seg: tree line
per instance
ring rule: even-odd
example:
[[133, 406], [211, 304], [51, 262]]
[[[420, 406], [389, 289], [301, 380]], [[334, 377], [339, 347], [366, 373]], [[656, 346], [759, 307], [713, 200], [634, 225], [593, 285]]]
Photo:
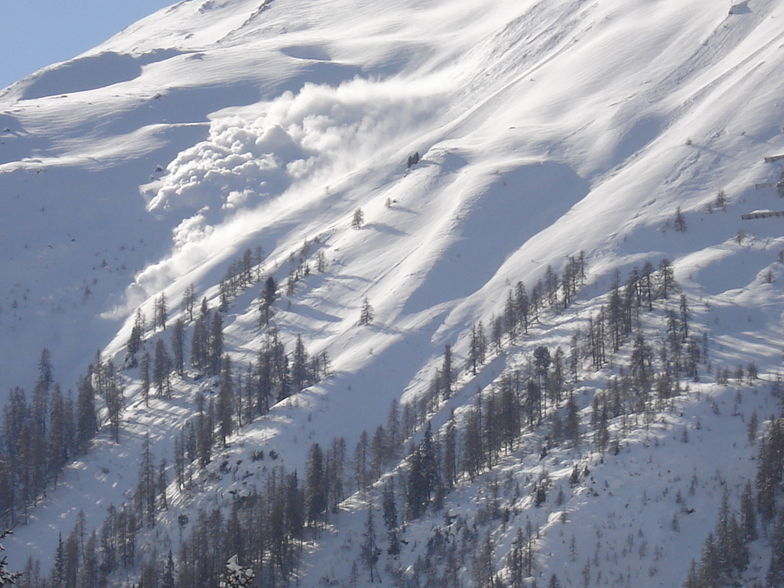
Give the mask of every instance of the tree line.
[[[402, 470], [384, 487], [383, 506], [390, 555], [399, 550], [403, 521], [417, 519], [430, 510], [438, 511], [449, 492], [464, 478], [472, 479], [494, 466], [502, 456], [516, 448], [523, 431], [548, 424], [548, 443], [583, 443], [578, 408], [571, 391], [580, 369], [603, 367], [636, 331], [628, 370], [609, 385], [610, 392], [598, 395], [592, 414], [599, 432], [616, 415], [644, 411], [675, 391], [679, 375], [697, 377], [696, 364], [707, 360], [707, 343], [691, 332], [688, 305], [682, 296], [677, 310], [666, 309], [666, 341], [657, 351], [644, 338], [639, 320], [641, 310], [653, 311], [655, 300], [671, 298], [678, 290], [666, 259], [656, 272], [649, 263], [641, 271], [633, 270], [623, 287], [618, 277], [603, 308], [588, 320], [588, 329], [576, 333], [570, 351], [535, 346], [524, 368], [505, 374], [484, 393], [479, 393], [459, 425], [453, 414], [442, 431], [433, 433], [428, 417], [454, 393], [459, 368], [448, 344], [428, 390], [417, 403], [392, 404], [386, 425], [360, 435], [351, 461], [347, 460], [345, 439], [335, 439], [326, 451], [318, 443], [310, 447], [303, 482], [296, 472], [273, 466], [263, 488], [233, 500], [231, 510], [200, 513], [170, 572], [147, 559], [142, 564], [143, 586], [174, 585], [186, 586], [196, 577], [218, 582], [226, 560], [233, 555], [255, 572], [257, 581], [282, 582], [292, 575], [306, 535], [317, 533], [350, 489], [366, 490], [400, 459], [399, 447], [422, 427], [421, 440], [409, 446]], [[278, 285], [270, 275], [259, 297], [260, 324], [266, 328], [263, 343], [253, 363], [236, 367], [223, 349], [221, 308], [211, 312], [204, 300], [193, 326], [190, 365], [193, 370], [215, 378], [215, 393], [196, 397], [197, 412], [177, 436], [173, 462], [178, 488], [189, 488], [194, 472], [212, 462], [214, 444], [224, 443], [236, 428], [269, 411], [270, 406], [329, 374], [327, 354], [309, 356], [300, 336], [289, 353], [271, 321]], [[550, 269], [529, 295], [522, 281], [509, 291], [503, 313], [493, 319], [489, 345], [481, 322], [472, 328], [465, 369], [475, 374], [487, 358], [490, 344], [497, 350], [527, 334], [547, 309], [559, 312], [572, 303], [585, 278], [584, 255], [569, 259], [562, 278]], [[112, 523], [110, 529], [127, 529], [113, 544], [124, 545], [125, 561], [134, 566], [128, 530], [154, 525], [155, 513], [166, 506], [165, 464], [154, 471], [152, 458], [144, 456], [133, 504], [120, 507], [132, 525]], [[166, 379], [172, 374], [184, 375], [184, 320], [174, 327], [169, 347], [158, 337], [151, 377], [149, 358], [140, 362], [141, 380], [163, 397], [171, 392]], [[380, 546], [370, 509], [360, 559], [374, 581]], [[526, 561], [523, 551], [532, 545], [529, 535], [510, 556], [515, 562]], [[547, 500], [545, 482], [533, 488], [538, 503]], [[603, 451], [609, 440], [597, 433], [595, 441]], [[103, 544], [95, 552], [105, 557]], [[213, 530], [226, 527], [225, 536]]]
[[725, 490], [714, 530], [710, 532], [705, 540], [699, 562], [693, 560], [683, 588], [704, 588], [720, 586], [737, 586], [743, 582], [743, 574], [750, 562], [749, 544], [763, 535], [769, 539], [771, 551], [765, 574], [767, 585], [772, 587], [784, 585], [784, 495], [782, 485], [784, 473], [784, 417], [770, 419], [765, 435], [760, 439], [755, 480], [747, 482], [741, 495], [737, 511], [732, 510]]
[[[649, 263], [642, 272], [634, 268], [623, 287], [618, 277], [602, 309], [588, 321], [590, 329], [575, 334], [568, 355], [560, 347], [553, 350], [541, 345], [534, 347], [524, 368], [506, 372], [488, 388], [476, 394], [473, 406], [465, 410], [459, 422], [454, 413], [438, 433], [433, 432], [428, 418], [452, 395], [457, 377], [450, 345], [445, 347], [443, 358], [430, 386], [415, 405], [405, 405], [403, 412], [414, 416], [404, 418], [414, 426], [402, 428], [408, 434], [421, 425], [424, 429], [420, 442], [413, 443], [403, 461], [407, 466], [396, 474], [398, 484], [387, 484], [383, 490], [382, 504], [401, 504], [402, 520], [415, 520], [428, 512], [439, 512], [447, 495], [465, 479], [471, 480], [494, 467], [504, 455], [517, 448], [523, 432], [542, 426], [548, 427], [541, 450], [543, 456], [554, 444], [580, 445], [590, 441], [602, 453], [619, 442], [610, 440], [609, 425], [613, 418], [649, 414], [681, 391], [680, 378], [698, 379], [700, 370], [708, 371], [708, 336], [694, 331], [686, 297], [676, 296], [678, 288], [666, 259], [656, 271]], [[475, 552], [473, 570], [486, 586], [523, 586], [532, 558], [531, 530], [519, 534], [507, 559], [507, 581], [493, 571], [489, 535]], [[590, 416], [593, 438], [586, 438], [573, 389], [582, 370], [607, 366], [627, 343], [630, 347], [629, 360], [608, 383], [607, 390], [596, 392]], [[525, 299], [515, 292], [525, 292], [524, 286], [514, 289], [506, 300], [507, 316], [518, 318], [501, 326], [500, 336], [492, 344], [499, 347], [525, 334], [526, 326]], [[473, 373], [485, 359], [475, 349], [481, 350], [481, 328], [473, 327], [466, 368]], [[661, 336], [650, 338], [642, 324], [641, 312], [659, 310]], [[454, 586], [455, 568], [445, 565], [442, 576], [434, 576], [433, 565], [427, 566], [430, 585]], [[547, 501], [549, 484], [546, 477], [533, 482], [530, 490], [535, 507]], [[391, 529], [387, 553], [396, 553], [402, 527]], [[600, 362], [591, 350], [599, 344], [606, 349]], [[360, 558], [372, 577], [371, 562]], [[408, 581], [420, 586], [415, 577], [407, 576]], [[449, 548], [439, 554], [448, 558]], [[560, 583], [554, 574], [550, 583]]]
[[38, 365], [39, 374], [30, 396], [21, 387], [13, 387], [3, 411], [2, 427], [0, 431], [0, 523], [9, 528], [20, 522], [26, 522], [30, 508], [59, 482], [62, 470], [74, 458], [87, 452], [91, 441], [99, 430], [99, 414], [96, 404], [96, 396], [103, 399], [110, 434], [116, 439], [119, 434], [119, 411], [122, 404], [122, 389], [111, 361], [103, 362], [99, 355], [80, 380], [76, 396], [69, 390], [64, 394], [54, 379], [49, 350], [43, 349]]

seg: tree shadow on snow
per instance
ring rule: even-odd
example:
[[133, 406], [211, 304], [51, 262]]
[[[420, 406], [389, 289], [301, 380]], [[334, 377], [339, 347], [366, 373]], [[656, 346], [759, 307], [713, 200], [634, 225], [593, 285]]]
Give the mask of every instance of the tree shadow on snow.
[[409, 234], [384, 223], [368, 223], [363, 226], [368, 229], [375, 230], [379, 232], [385, 233], [398, 236], [403, 236]]
[[10, 115], [4, 114], [0, 114], [0, 135], [12, 135], [17, 137], [30, 135], [24, 129], [16, 118]]
[[323, 322], [329, 322], [333, 323], [338, 322], [342, 320], [336, 316], [317, 309], [312, 303], [292, 303], [291, 307], [289, 311], [306, 318]]
[[748, 1], [743, 1], [732, 5], [729, 11], [729, 15], [748, 14], [752, 12], [748, 5]]

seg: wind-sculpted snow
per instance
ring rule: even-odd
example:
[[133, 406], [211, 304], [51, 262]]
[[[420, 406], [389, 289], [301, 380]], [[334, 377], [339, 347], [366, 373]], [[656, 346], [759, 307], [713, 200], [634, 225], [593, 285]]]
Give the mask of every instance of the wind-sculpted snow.
[[141, 75], [143, 66], [149, 63], [167, 59], [180, 53], [173, 50], [161, 50], [138, 56], [109, 52], [105, 52], [78, 58], [46, 69], [30, 77], [20, 94], [21, 99], [28, 100], [105, 88], [119, 83], [131, 81]]
[[[518, 250], [532, 237], [552, 224], [588, 193], [589, 185], [566, 165], [550, 162], [533, 162], [499, 173], [497, 177], [490, 178], [491, 184], [465, 196], [463, 202], [443, 229], [443, 236], [448, 244], [443, 247], [440, 258], [429, 270], [424, 282], [410, 294], [405, 308], [406, 312], [419, 312], [445, 300], [462, 299], [480, 290], [499, 270], [508, 257]], [[543, 208], [542, 203], [558, 193], [558, 200]]]

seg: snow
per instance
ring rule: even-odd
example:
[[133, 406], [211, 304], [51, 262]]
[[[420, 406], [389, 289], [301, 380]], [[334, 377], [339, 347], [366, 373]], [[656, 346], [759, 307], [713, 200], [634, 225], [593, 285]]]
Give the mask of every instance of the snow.
[[[782, 166], [763, 159], [784, 149], [781, 72], [784, 7], [772, 0], [738, 3], [559, 0], [548, 2], [502, 0], [480, 8], [467, 0], [315, 3], [298, 0], [182, 1], [139, 22], [71, 62], [52, 65], [0, 92], [0, 187], [5, 213], [0, 220], [0, 353], [4, 358], [0, 389], [32, 384], [40, 348], [51, 349], [57, 381], [72, 388], [98, 350], [121, 359], [137, 306], [151, 316], [154, 299], [164, 291], [175, 315], [189, 283], [215, 306], [224, 269], [248, 247], [264, 247], [263, 273], [286, 278], [289, 257], [317, 236], [329, 262], [326, 273], [310, 276], [280, 302], [276, 322], [288, 340], [301, 333], [311, 353], [328, 350], [336, 374], [240, 432], [233, 446], [275, 448], [287, 464], [301, 469], [308, 443], [343, 435], [351, 448], [361, 432], [383, 422], [391, 400], [422, 393], [447, 342], [463, 357], [471, 324], [500, 312], [507, 289], [520, 279], [530, 285], [583, 249], [589, 259], [590, 283], [575, 314], [540, 331], [547, 344], [568, 346], [568, 319], [588, 317], [618, 271], [667, 257], [695, 306], [696, 319], [712, 330], [717, 364], [756, 361], [771, 378], [780, 369], [783, 337], [780, 251], [784, 250], [780, 218], [743, 223], [740, 213], [779, 207], [754, 183], [778, 181]], [[728, 480], [750, 475], [752, 447], [729, 445], [744, 436], [737, 419], [705, 412], [705, 403], [689, 398], [672, 426], [650, 432], [664, 447], [652, 448], [650, 437], [628, 438], [623, 454], [590, 468], [610, 487], [598, 497], [572, 496], [565, 507], [570, 527], [580, 527], [578, 551], [585, 559], [592, 525], [602, 525], [623, 499], [640, 517], [623, 522], [649, 528], [670, 525], [672, 484], [686, 485], [699, 458], [704, 460], [701, 480], [720, 467]], [[60, 529], [66, 534], [80, 509], [98, 526], [109, 503], [117, 504], [135, 483], [136, 459], [144, 432], [150, 432], [155, 456], [171, 459], [172, 435], [189, 416], [198, 381], [178, 382], [175, 400], [140, 404], [135, 371], [129, 371], [121, 445], [100, 438], [93, 451], [66, 470], [65, 481], [36, 508], [32, 525], [18, 529], [8, 543], [10, 563], [19, 567], [29, 553], [48, 561]], [[707, 513], [679, 536], [646, 537], [666, 550], [654, 585], [678, 585], [713, 521], [719, 497], [708, 488], [700, 493]], [[226, 321], [227, 348], [236, 359], [249, 360], [259, 340], [253, 291], [235, 299]], [[543, 541], [548, 562], [569, 558], [553, 521]], [[506, 366], [500, 359], [475, 381], [466, 381], [459, 407]], [[356, 325], [364, 296], [374, 305], [376, 321], [365, 329]], [[684, 445], [672, 433], [693, 425], [698, 415], [704, 426]], [[732, 392], [705, 385], [703, 392], [725, 408]], [[505, 465], [517, 478], [534, 474], [539, 464]], [[670, 468], [662, 482], [647, 470], [649, 458]], [[662, 508], [636, 509], [642, 487]], [[689, 228], [680, 234], [670, 226], [679, 205]], [[474, 486], [452, 499], [455, 508], [469, 508]], [[361, 230], [350, 229], [351, 214], [361, 206], [366, 222]], [[359, 506], [345, 527], [358, 533], [364, 516]], [[313, 557], [333, 558], [341, 534]], [[728, 210], [705, 209], [725, 189]], [[550, 462], [550, 474], [559, 481], [572, 470]], [[773, 411], [762, 391], [748, 402]], [[406, 171], [405, 158], [417, 150], [423, 158]], [[176, 514], [166, 524], [175, 543]]]

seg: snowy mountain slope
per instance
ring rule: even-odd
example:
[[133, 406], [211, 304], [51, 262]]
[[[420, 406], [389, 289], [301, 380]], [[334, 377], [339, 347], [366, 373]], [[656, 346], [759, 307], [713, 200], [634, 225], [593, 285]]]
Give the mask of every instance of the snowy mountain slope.
[[[383, 422], [392, 398], [412, 399], [425, 390], [446, 343], [464, 361], [471, 324], [500, 313], [508, 287], [520, 279], [531, 285], [571, 255], [586, 251], [590, 276], [584, 303], [568, 319], [587, 318], [617, 271], [669, 257], [699, 321], [711, 328], [717, 363], [755, 362], [772, 375], [780, 364], [782, 303], [777, 256], [784, 246], [778, 218], [742, 223], [741, 212], [781, 208], [775, 188], [753, 189], [755, 183], [779, 181], [781, 168], [762, 157], [783, 152], [781, 89], [781, 7], [774, 1], [749, 2], [749, 11], [729, 16], [726, 5], [696, 1], [686, 6], [660, 2], [498, 2], [479, 11], [471, 2], [313, 3], [277, 0], [273, 2], [181, 2], [136, 24], [91, 52], [22, 80], [0, 95], [0, 183], [4, 199], [2, 276], [2, 389], [32, 383], [39, 349], [50, 348], [58, 381], [72, 388], [99, 348], [121, 363], [137, 306], [150, 318], [155, 298], [165, 291], [174, 318], [189, 283], [215, 307], [225, 268], [247, 248], [261, 245], [267, 256], [260, 269], [284, 283], [291, 257], [316, 236], [328, 262], [327, 271], [307, 277], [279, 301], [275, 322], [287, 342], [301, 333], [311, 353], [328, 350], [335, 374], [240, 433], [246, 444], [275, 447], [287, 464], [302, 469], [308, 443], [343, 435], [352, 446], [361, 433]], [[101, 442], [36, 511], [36, 523], [16, 531], [23, 553], [10, 553], [18, 568], [29, 550], [46, 561], [57, 542], [55, 532], [42, 539], [39, 527], [61, 517], [64, 535], [82, 507], [91, 525], [99, 525], [106, 507], [134, 486], [136, 475], [113, 477], [135, 459], [146, 431], [159, 458], [171, 453], [172, 435], [192, 412], [191, 398], [201, 382], [178, 381], [175, 400], [139, 404], [137, 372], [128, 370], [122, 445]], [[235, 299], [224, 319], [226, 346], [235, 361], [252, 360], [261, 341], [255, 289]], [[670, 579], [682, 577], [713, 517], [689, 539]], [[459, 407], [507, 365], [493, 362], [478, 382], [467, 381]], [[539, 341], [566, 347], [572, 328], [566, 319]], [[377, 318], [369, 328], [356, 326], [363, 298], [371, 301]], [[728, 210], [706, 212], [720, 190], [727, 192]], [[670, 226], [679, 205], [689, 229], [683, 234]], [[351, 214], [361, 206], [365, 227], [351, 230]], [[406, 171], [405, 158], [416, 149], [423, 161]], [[174, 514], [163, 524], [176, 542]], [[85, 484], [78, 474], [86, 469], [96, 481]]]
[[[544, 9], [540, 6], [524, 11], [510, 26], [520, 28], [521, 23], [533, 20], [524, 37], [508, 40], [510, 27], [501, 27], [509, 19], [508, 12], [519, 12], [521, 8], [491, 11], [480, 23], [474, 23], [470, 34], [464, 34], [456, 43], [443, 42], [442, 54], [435, 61], [441, 60], [448, 66], [432, 72], [435, 66], [420, 56], [427, 50], [407, 55], [408, 62], [418, 66], [416, 74], [406, 74], [406, 69], [415, 69], [409, 64], [398, 77], [373, 83], [367, 81], [354, 81], [357, 86], [345, 86], [344, 95], [352, 94], [343, 116], [355, 124], [357, 116], [350, 108], [363, 109], [368, 102], [374, 102], [378, 113], [375, 118], [387, 118], [385, 122], [367, 121], [360, 124], [374, 125], [366, 135], [356, 137], [351, 160], [342, 171], [321, 172], [335, 179], [350, 170], [362, 168], [364, 162], [356, 162], [358, 142], [371, 141], [364, 148], [375, 154], [377, 144], [389, 145], [389, 134], [374, 126], [379, 124], [389, 125], [392, 118], [398, 146], [394, 151], [396, 163], [404, 151], [418, 145], [415, 136], [423, 148], [437, 144], [446, 135], [451, 142], [460, 136], [472, 151], [484, 153], [497, 166], [505, 158], [497, 156], [493, 144], [503, 142], [502, 152], [545, 160], [554, 160], [563, 165], [564, 160], [583, 178], [590, 178], [593, 189], [584, 206], [590, 205], [591, 215], [605, 220], [606, 225], [597, 224], [593, 217], [591, 224], [596, 227], [595, 239], [605, 238], [607, 226], [616, 226], [615, 215], [603, 211], [597, 215], [597, 201], [617, 212], [626, 190], [637, 195], [646, 191], [661, 191], [662, 175], [634, 173], [629, 158], [646, 146], [655, 130], [667, 128], [671, 143], [667, 146], [669, 158], [650, 153], [648, 161], [657, 160], [665, 170], [689, 165], [702, 152], [682, 145], [694, 133], [694, 143], [709, 147], [708, 141], [700, 142], [698, 129], [692, 134], [690, 125], [677, 133], [675, 119], [689, 125], [687, 110], [696, 108], [688, 104], [694, 100], [693, 95], [704, 92], [705, 79], [690, 83], [697, 62], [705, 76], [719, 75], [709, 69], [737, 70], [743, 67], [744, 60], [753, 59], [746, 54], [732, 55], [718, 65], [722, 53], [732, 49], [740, 53], [744, 47], [736, 39], [751, 30], [764, 41], [762, 48], [755, 47], [757, 53], [776, 50], [775, 42], [770, 41], [771, 31], [764, 30], [773, 21], [767, 15], [764, 5], [742, 18], [729, 17], [717, 8], [712, 11], [695, 6], [687, 19], [682, 9], [677, 11], [660, 7], [661, 15], [649, 19], [650, 27], [656, 34], [645, 31], [634, 35], [640, 46], [629, 46], [625, 59], [635, 64], [639, 61], [652, 61], [654, 74], [663, 79], [656, 84], [660, 87], [649, 91], [650, 73], [646, 69], [631, 77], [627, 75], [607, 75], [619, 65], [608, 59], [606, 47], [615, 47], [626, 34], [626, 28], [612, 25], [613, 11], [602, 14], [597, 6], [590, 11], [590, 18], [579, 12], [563, 29], [552, 31], [552, 22], [561, 12], [571, 13], [572, 6]], [[213, 53], [193, 53], [196, 39], [190, 39], [173, 50], [167, 47], [168, 41], [161, 33], [160, 42], [164, 49], [150, 49], [143, 56], [134, 60], [135, 73], [143, 70], [145, 74], [120, 83], [113, 83], [123, 69], [122, 64], [132, 60], [110, 52], [139, 50], [136, 45], [141, 43], [133, 28], [105, 46], [75, 61], [39, 74], [38, 78], [18, 84], [6, 92], [7, 99], [33, 97], [35, 99], [12, 102], [19, 113], [15, 116], [7, 110], [6, 117], [11, 117], [7, 126], [6, 157], [20, 161], [33, 155], [32, 149], [40, 150], [36, 158], [42, 162], [29, 161], [24, 164], [6, 164], [4, 171], [15, 177], [7, 192], [27, 198], [20, 210], [22, 222], [29, 216], [44, 215], [34, 197], [51, 199], [53, 196], [46, 186], [24, 186], [33, 181], [29, 176], [49, 161], [56, 163], [47, 173], [65, 173], [66, 162], [92, 157], [100, 161], [125, 158], [137, 166], [137, 171], [113, 164], [100, 166], [109, 179], [96, 181], [90, 192], [106, 191], [99, 182], [105, 181], [107, 185], [116, 185], [110, 174], [132, 175], [136, 181], [133, 184], [144, 183], [144, 175], [154, 174], [154, 165], [166, 163], [173, 148], [192, 140], [193, 133], [205, 132], [197, 125], [205, 122], [208, 112], [214, 112], [226, 103], [252, 102], [259, 94], [274, 97], [285, 89], [297, 89], [303, 80], [319, 81], [321, 75], [333, 84], [349, 79], [362, 70], [357, 53], [364, 56], [369, 40], [357, 49], [359, 33], [349, 41], [339, 38], [334, 22], [341, 12], [330, 8], [331, 19], [319, 13], [319, 27], [315, 31], [300, 30], [286, 33], [286, 36], [254, 40], [253, 52], [246, 49], [248, 42], [224, 40], [223, 31], [234, 30], [243, 11], [251, 11], [250, 4], [207, 10], [210, 4], [196, 10], [196, 2], [178, 5], [169, 19], [162, 19], [158, 27], [170, 22], [186, 30], [197, 30], [213, 42], [221, 41]], [[168, 200], [167, 195], [172, 190], [186, 193], [193, 188], [191, 209], [210, 202], [203, 192], [212, 191], [212, 197], [224, 201], [232, 191], [241, 193], [255, 182], [268, 181], [269, 189], [263, 191], [276, 195], [290, 185], [290, 175], [285, 173], [270, 185], [269, 180], [262, 180], [263, 168], [257, 162], [242, 163], [249, 158], [256, 158], [258, 154], [273, 152], [282, 148], [275, 140], [287, 141], [286, 137], [269, 137], [270, 145], [258, 145], [258, 151], [238, 146], [244, 153], [236, 162], [210, 159], [218, 156], [196, 156], [202, 159], [187, 166], [182, 156], [175, 161], [175, 169], [164, 182], [184, 183], [187, 187], [165, 186], [157, 196], [154, 205]], [[154, 224], [156, 234], [160, 230], [160, 236], [155, 238], [145, 226], [146, 235], [144, 245], [132, 231], [118, 240], [120, 247], [143, 249], [145, 252], [132, 256], [124, 254], [117, 257], [117, 263], [129, 269], [124, 272], [126, 276], [150, 259], [164, 255], [170, 229], [184, 219], [168, 217]], [[746, 149], [748, 132], [754, 132], [754, 125], [761, 125], [770, 132], [777, 129], [770, 117], [775, 116], [775, 102], [771, 110], [760, 112], [760, 107], [747, 108], [751, 115], [742, 118], [751, 129], [725, 129], [724, 122], [731, 119], [739, 107], [736, 103], [710, 110], [717, 123], [709, 124], [704, 134], [707, 137], [719, 127], [732, 137], [732, 141], [740, 141], [739, 147]], [[334, 109], [332, 93], [324, 86], [312, 95], [307, 89], [295, 98], [288, 115], [284, 115], [281, 121], [266, 119], [268, 127], [252, 129], [248, 137], [263, 133], [276, 124], [302, 123], [309, 116], [319, 116], [321, 109]], [[652, 55], [659, 55], [662, 45], [658, 36], [668, 31], [667, 46], [673, 45], [672, 51], [681, 50], [687, 39], [698, 39], [700, 34], [693, 30], [680, 31], [688, 23], [698, 23], [712, 17], [703, 29], [716, 28], [702, 40], [702, 48], [718, 45], [710, 50], [693, 50], [695, 42], [688, 48], [695, 53], [687, 58], [685, 65], [674, 59], [677, 69], [662, 74], [658, 62], [668, 63], [662, 57], [653, 60]], [[59, 220], [64, 226], [48, 232], [63, 240], [60, 249], [65, 249], [71, 258], [93, 255], [90, 261], [100, 262], [97, 251], [68, 251], [68, 247], [82, 249], [68, 243], [80, 243], [76, 221], [64, 222], [63, 214], [57, 210]], [[405, 10], [389, 11], [387, 18], [410, 21], [405, 24], [414, 31], [403, 32], [386, 43], [379, 43], [374, 35], [373, 45], [391, 47], [386, 53], [401, 52], [399, 37], [425, 38], [416, 25], [423, 29], [431, 22], [425, 17], [414, 22], [403, 17]], [[754, 169], [752, 172], [740, 166], [727, 172], [727, 179], [698, 187], [701, 192], [710, 193], [714, 187], [728, 187], [729, 179], [744, 171], [747, 174], [735, 180], [738, 189], [745, 189], [752, 179], [767, 179], [768, 170]], [[746, 67], [745, 80], [737, 81], [735, 93], [744, 96], [751, 91], [741, 92], [737, 89], [737, 84], [745, 84], [746, 88], [760, 88], [759, 80], [770, 77], [765, 68], [775, 68], [774, 62], [763, 62], [763, 55]], [[289, 18], [290, 7], [273, 7], [244, 25], [249, 29], [243, 39], [255, 31], [254, 23], [263, 21], [260, 34], [276, 22], [275, 14], [283, 13], [284, 17]], [[604, 19], [602, 30], [591, 37], [594, 48], [586, 50], [579, 46], [579, 27], [576, 23]], [[289, 58], [285, 52], [307, 54], [310, 48], [312, 54], [320, 53], [312, 47], [336, 45], [342, 48], [334, 51], [339, 56], [337, 65], [322, 59]], [[441, 11], [429, 10], [427, 16], [442, 19], [445, 11], [452, 17], [448, 21], [452, 29], [473, 13], [470, 6], [442, 8]], [[66, 108], [54, 99], [61, 91], [69, 91], [69, 86], [58, 87], [56, 80], [74, 69], [75, 88], [96, 88], [58, 99], [71, 102]], [[607, 110], [613, 114], [603, 123], [593, 114], [597, 109], [585, 107], [597, 93], [603, 104], [616, 105]], [[389, 62], [400, 63], [400, 55], [385, 55], [385, 64], [376, 64], [371, 54], [368, 75], [388, 74]], [[66, 283], [73, 292], [74, 305], [90, 281], [98, 276], [82, 275]], [[9, 291], [5, 306], [6, 310], [16, 304], [26, 305], [21, 301], [32, 279]], [[220, 123], [216, 121], [213, 126], [222, 129], [223, 136], [218, 141], [226, 148], [228, 142], [236, 142], [235, 126], [226, 123], [223, 116]], [[146, 215], [138, 209], [140, 201], [131, 196], [113, 201], [115, 207], [119, 200], [131, 208], [118, 211], [120, 215], [135, 214], [144, 218]], [[196, 176], [191, 183], [192, 167], [201, 167], [204, 176], [213, 164], [225, 171], [212, 174], [211, 182], [203, 182]], [[251, 106], [246, 111], [233, 111], [233, 115], [241, 114], [244, 124], [268, 109], [264, 104]], [[110, 99], [91, 104], [90, 95], [100, 91], [101, 81], [114, 89]], [[325, 163], [317, 166], [322, 169], [330, 157], [312, 158], [303, 156], [303, 153], [285, 153], [279, 156], [283, 161], [288, 157], [298, 162], [321, 159]], [[363, 22], [373, 36], [381, 25], [379, 18], [356, 16], [357, 21]], [[308, 182], [329, 185], [329, 177], [317, 177], [315, 173], [301, 179], [302, 191], [308, 191]], [[293, 138], [307, 151], [309, 141], [318, 143], [327, 139], [319, 134], [317, 127], [311, 137]], [[177, 71], [189, 71], [184, 84], [169, 89], [161, 80], [177, 79]], [[46, 127], [55, 136], [57, 145], [47, 146], [41, 139], [32, 139], [42, 134], [37, 129]], [[443, 126], [438, 119], [452, 122], [443, 130], [423, 134], [417, 119], [426, 119], [428, 127], [438, 129]], [[163, 144], [173, 141], [157, 158], [141, 164], [140, 155], [164, 148]], [[500, 44], [499, 40], [513, 46], [496, 48], [486, 38], [486, 31], [501, 28], [503, 30], [491, 39]], [[6, 275], [17, 275], [21, 267], [31, 265], [28, 258], [22, 255]], [[283, 44], [293, 35], [296, 48], [283, 47], [281, 56], [275, 48], [262, 49], [272, 43]], [[658, 196], [660, 215], [672, 213], [666, 194]], [[662, 114], [646, 112], [634, 105], [641, 102], [653, 103]], [[769, 104], [773, 97], [767, 92], [755, 89], [755, 99]], [[611, 172], [611, 176], [606, 175], [618, 162], [626, 162], [626, 173]], [[524, 122], [528, 118], [548, 121], [547, 126], [554, 130], [549, 134], [540, 122], [529, 125]], [[198, 217], [185, 225], [191, 230], [185, 232], [199, 234]], [[109, 285], [116, 304], [122, 282]], [[209, 15], [212, 28], [203, 32], [199, 23]], [[286, 102], [291, 99], [283, 97], [272, 103], [286, 111]], [[546, 77], [531, 81], [544, 62], [548, 68], [541, 73]], [[40, 291], [26, 293], [33, 300], [46, 299]], [[109, 293], [100, 296], [99, 304], [106, 305], [112, 302]], [[7, 384], [18, 383], [22, 378], [9, 373]], [[187, 9], [196, 13], [174, 19], [174, 15]], [[595, 87], [585, 89], [579, 85], [581, 79], [588, 80]], [[646, 184], [642, 186], [629, 186], [631, 176]], [[586, 144], [599, 144], [591, 150], [591, 156], [585, 158]], [[756, 154], [763, 155], [770, 147], [758, 144]], [[564, 42], [571, 35], [572, 52], [565, 51]], [[400, 120], [403, 111], [413, 119], [410, 124]], [[55, 361], [72, 364], [55, 351]], [[565, 74], [565, 71], [582, 71], [580, 78]], [[358, 87], [367, 86], [368, 95], [362, 98]], [[378, 105], [379, 93], [391, 102]], [[103, 131], [109, 137], [103, 141], [94, 135]], [[383, 22], [391, 30], [404, 25]], [[562, 128], [575, 138], [564, 140]], [[211, 213], [222, 218], [214, 202]], [[564, 246], [563, 254], [576, 250], [573, 246]], [[448, 103], [454, 112], [444, 112], [443, 103]], [[347, 123], [345, 132], [354, 133], [354, 126]], [[640, 119], [629, 121], [625, 111]], [[27, 117], [31, 120], [22, 127], [19, 121]], [[711, 100], [724, 93], [717, 88]], [[90, 127], [87, 137], [82, 129], [86, 123]], [[605, 190], [613, 192], [614, 198], [606, 198]], [[634, 208], [639, 204], [633, 199], [627, 206]], [[438, 41], [431, 35], [431, 44], [437, 48]], [[253, 207], [254, 199], [245, 202], [246, 207]], [[179, 242], [188, 237], [178, 231]], [[24, 130], [14, 130], [11, 120]], [[569, 91], [569, 100], [558, 96]], [[601, 146], [606, 143], [617, 145], [608, 149]], [[122, 86], [128, 87], [127, 93], [119, 93]], [[640, 22], [636, 13], [628, 18]], [[536, 41], [543, 38], [542, 47], [537, 47]], [[156, 27], [153, 31], [157, 40], [160, 33]], [[618, 99], [627, 100], [625, 104], [615, 104]], [[235, 195], [234, 200], [243, 200], [245, 196]], [[502, 70], [492, 78], [493, 69]], [[24, 365], [24, 361], [14, 361], [14, 365]], [[37, 279], [43, 290], [43, 277]], [[523, 48], [531, 53], [519, 55]], [[90, 167], [99, 166], [98, 162], [92, 161]], [[200, 149], [210, 149], [211, 146], [201, 145]], [[476, 94], [486, 96], [477, 101]], [[466, 111], [465, 102], [473, 106]], [[331, 131], [341, 125], [328, 126]], [[99, 285], [91, 290], [104, 290]], [[419, 80], [416, 84], [411, 83], [416, 76]], [[54, 179], [58, 187], [64, 183]], [[121, 132], [123, 139], [114, 139]], [[316, 36], [319, 42], [309, 42]], [[79, 67], [85, 72], [79, 77]], [[709, 82], [717, 86], [718, 79]], [[13, 324], [13, 312], [8, 321]], [[454, 59], [455, 54], [461, 55], [459, 60]], [[533, 36], [533, 43], [525, 42]], [[24, 329], [36, 333], [38, 329]], [[217, 32], [219, 23], [224, 28]], [[576, 134], [575, 129], [586, 129]], [[711, 141], [722, 141], [719, 136]], [[55, 160], [46, 159], [46, 153]], [[575, 218], [573, 222], [586, 223]], [[94, 347], [101, 346], [98, 339]], [[346, 55], [353, 48], [353, 55]], [[324, 156], [324, 149], [317, 150]], [[584, 67], [590, 61], [592, 67]], [[408, 134], [400, 133], [405, 128]], [[299, 70], [298, 76], [292, 70]]]

